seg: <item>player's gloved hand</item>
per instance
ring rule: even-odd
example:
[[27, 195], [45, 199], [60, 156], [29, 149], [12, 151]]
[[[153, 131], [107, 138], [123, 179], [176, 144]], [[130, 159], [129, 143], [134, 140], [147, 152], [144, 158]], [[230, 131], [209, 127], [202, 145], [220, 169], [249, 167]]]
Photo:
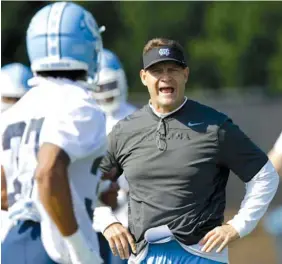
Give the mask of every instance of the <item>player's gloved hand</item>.
[[124, 226], [119, 223], [114, 223], [112, 224], [106, 228], [103, 234], [109, 243], [112, 252], [116, 257], [117, 255], [117, 251], [121, 259], [128, 259], [129, 257], [129, 248], [128, 244], [130, 244], [133, 253], [136, 253], [136, 245], [134, 240], [132, 236], [129, 232]]
[[75, 233], [69, 236], [65, 237], [64, 238], [64, 242], [65, 240], [68, 250], [69, 248], [69, 253], [71, 261], [72, 264], [102, 264], [104, 263], [100, 256], [99, 257], [99, 253], [94, 251], [89, 245], [86, 241], [82, 234], [80, 230], [78, 229]]

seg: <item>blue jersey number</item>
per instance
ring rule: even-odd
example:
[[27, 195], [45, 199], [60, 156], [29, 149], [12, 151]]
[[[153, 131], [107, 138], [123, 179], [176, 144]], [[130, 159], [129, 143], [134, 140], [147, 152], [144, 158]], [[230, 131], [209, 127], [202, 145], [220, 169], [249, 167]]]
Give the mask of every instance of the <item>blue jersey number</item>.
[[[92, 205], [93, 203], [91, 199], [87, 198], [86, 197], [84, 201], [86, 209], [86, 210], [91, 221], [92, 221], [93, 213]], [[96, 176], [100, 163], [103, 157], [99, 156], [101, 157], [96, 158], [93, 163], [91, 169], [91, 173], [95, 176]], [[97, 194], [97, 189], [96, 192]], [[98, 187], [97, 188], [98, 190]]]
[[[10, 124], [6, 129], [3, 135], [3, 150], [7, 150], [11, 148], [11, 141], [12, 139], [17, 137], [21, 139], [21, 141], [26, 127], [26, 123], [24, 122], [17, 122], [19, 123]], [[36, 133], [35, 145], [38, 151], [39, 138], [39, 134], [44, 120], [44, 118], [40, 118], [42, 119], [31, 119], [28, 128], [27, 136], [26, 137], [25, 144], [28, 144], [30, 139], [31, 132], [35, 131]]]
[[[27, 127], [28, 129], [26, 135], [24, 144], [29, 144], [31, 139], [31, 133], [35, 131], [35, 140], [34, 145], [35, 155], [37, 155], [39, 147], [39, 135], [44, 121], [44, 117], [39, 119], [31, 119], [28, 127], [25, 122], [20, 122], [9, 125], [4, 132], [3, 137], [3, 150], [12, 149], [14, 158], [14, 163], [15, 161], [18, 168], [19, 158], [19, 148], [22, 143], [24, 133]], [[14, 192], [8, 195], [8, 200], [10, 205], [15, 202], [15, 195], [21, 193], [21, 182], [16, 178], [13, 183], [14, 187]], [[18, 139], [15, 146], [11, 143], [13, 139]]]

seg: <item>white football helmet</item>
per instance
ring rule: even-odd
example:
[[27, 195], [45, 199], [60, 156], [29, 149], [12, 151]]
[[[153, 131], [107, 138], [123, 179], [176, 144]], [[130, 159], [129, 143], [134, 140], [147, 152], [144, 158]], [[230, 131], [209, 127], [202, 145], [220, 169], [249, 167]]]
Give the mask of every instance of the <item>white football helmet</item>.
[[44, 7], [35, 14], [31, 21], [28, 29], [26, 38], [28, 55], [31, 63], [32, 72], [49, 71], [60, 71], [85, 70], [89, 76], [95, 77], [99, 69], [100, 59], [102, 47], [102, 41], [100, 31], [92, 14], [82, 7], [76, 4], [69, 2], [55, 2]]
[[118, 109], [121, 104], [126, 101], [127, 97], [127, 90], [128, 90], [126, 77], [121, 63], [118, 57], [114, 53], [107, 49], [103, 49], [101, 58], [100, 70], [98, 74], [98, 82], [96, 86], [95, 84], [94, 91], [94, 97], [102, 110], [106, 113], [109, 114], [113, 112]]
[[[22, 64], [18, 63], [12, 63], [2, 67], [0, 75], [1, 75], [1, 97], [17, 98], [18, 99], [22, 97], [30, 88], [28, 84], [28, 80], [33, 77], [33, 75], [30, 69], [26, 66]], [[8, 103], [1, 100], [1, 112], [7, 109], [14, 104], [12, 103]]]

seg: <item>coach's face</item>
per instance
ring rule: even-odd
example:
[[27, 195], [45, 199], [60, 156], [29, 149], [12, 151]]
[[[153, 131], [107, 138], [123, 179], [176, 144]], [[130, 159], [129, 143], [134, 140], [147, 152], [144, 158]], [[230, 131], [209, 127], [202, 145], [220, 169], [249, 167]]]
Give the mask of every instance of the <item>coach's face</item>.
[[184, 97], [185, 85], [188, 79], [189, 73], [189, 69], [181, 67], [180, 65], [174, 62], [168, 61], [160, 62], [153, 65], [146, 70], [142, 69], [140, 72], [140, 76], [143, 84], [148, 87], [150, 95], [151, 102], [155, 109], [161, 113], [166, 113], [172, 111], [177, 108], [183, 103]]

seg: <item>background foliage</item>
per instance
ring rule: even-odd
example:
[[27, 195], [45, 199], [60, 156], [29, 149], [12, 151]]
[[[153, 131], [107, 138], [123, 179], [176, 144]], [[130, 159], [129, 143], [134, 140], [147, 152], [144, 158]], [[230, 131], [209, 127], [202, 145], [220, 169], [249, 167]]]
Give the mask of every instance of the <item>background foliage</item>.
[[[191, 73], [189, 83], [189, 89], [239, 89], [258, 88], [270, 93], [282, 91], [282, 2], [170, 2], [150, 1], [132, 2], [124, 1], [120, 2], [100, 1], [76, 1], [91, 10], [99, 25], [105, 25], [107, 29], [103, 34], [104, 46], [116, 52], [122, 60], [127, 73], [131, 93], [137, 91], [144, 91], [144, 87], [140, 84], [139, 75], [141, 64], [141, 56], [143, 47], [150, 38], [161, 36], [177, 39], [184, 46], [189, 64]], [[25, 33], [31, 18], [38, 9], [48, 3], [47, 1], [19, 1], [15, 2], [1, 1], [2, 65], [17, 61], [28, 64], [28, 60], [25, 45]]]

